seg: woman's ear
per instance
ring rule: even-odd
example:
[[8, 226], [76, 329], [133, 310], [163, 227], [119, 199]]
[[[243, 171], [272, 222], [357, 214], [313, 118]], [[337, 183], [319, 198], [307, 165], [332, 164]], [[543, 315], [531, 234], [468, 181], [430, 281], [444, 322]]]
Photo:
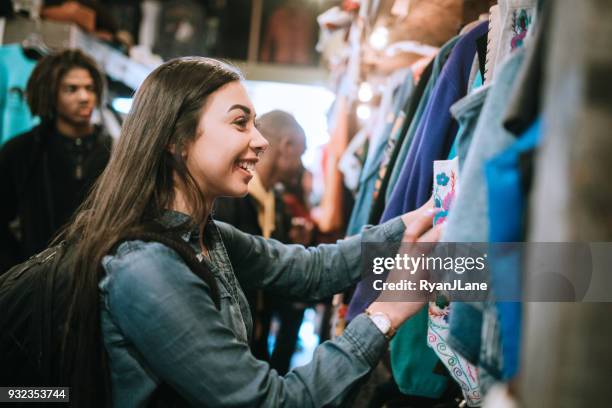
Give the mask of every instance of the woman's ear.
[[[174, 156], [175, 155], [177, 150], [177, 146], [176, 143], [171, 143], [173, 144], [169, 144], [166, 149], [170, 154]], [[184, 159], [188, 158], [187, 157], [187, 149], [182, 149], [181, 156]]]

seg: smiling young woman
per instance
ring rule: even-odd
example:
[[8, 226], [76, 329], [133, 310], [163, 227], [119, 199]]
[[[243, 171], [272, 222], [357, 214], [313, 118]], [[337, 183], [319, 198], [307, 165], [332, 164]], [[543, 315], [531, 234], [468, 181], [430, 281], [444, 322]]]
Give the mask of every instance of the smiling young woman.
[[[156, 401], [159, 389], [172, 390], [175, 404], [205, 406], [330, 406], [343, 403], [357, 383], [366, 376], [386, 350], [388, 338], [380, 320], [395, 328], [418, 310], [420, 304], [373, 304], [370, 310], [376, 319], [363, 314], [354, 319], [340, 338], [319, 345], [312, 362], [281, 377], [264, 362], [254, 359], [248, 347], [252, 329], [251, 315], [242, 288], [263, 288], [301, 300], [319, 300], [343, 290], [360, 279], [361, 236], [314, 248], [283, 244], [243, 233], [210, 217], [210, 209], [217, 196], [245, 196], [255, 162], [268, 145], [255, 126], [255, 110], [241, 82], [242, 76], [235, 68], [211, 59], [191, 57], [169, 61], [152, 72], [139, 89], [108, 166], [66, 235], [76, 244], [77, 271], [66, 342], [75, 345], [76, 352], [65, 358], [72, 370], [72, 393], [83, 406], [100, 406], [101, 400], [118, 407], [142, 406]], [[132, 240], [115, 245], [129, 231], [142, 230], [153, 221], [169, 233], [179, 235], [196, 253], [203, 251], [208, 254], [201, 262], [213, 273], [219, 293], [220, 309], [213, 300], [211, 287], [195, 275], [175, 251], [161, 243]], [[417, 237], [430, 228], [432, 216], [414, 212], [365, 231], [363, 241], [401, 241], [407, 223], [411, 235]]]

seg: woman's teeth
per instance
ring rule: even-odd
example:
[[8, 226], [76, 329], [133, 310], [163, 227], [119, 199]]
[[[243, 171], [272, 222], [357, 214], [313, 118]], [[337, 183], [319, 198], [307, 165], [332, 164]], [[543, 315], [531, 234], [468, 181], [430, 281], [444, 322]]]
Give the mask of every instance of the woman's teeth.
[[238, 162], [238, 167], [250, 173], [253, 173], [255, 168], [255, 163], [246, 161], [242, 161]]

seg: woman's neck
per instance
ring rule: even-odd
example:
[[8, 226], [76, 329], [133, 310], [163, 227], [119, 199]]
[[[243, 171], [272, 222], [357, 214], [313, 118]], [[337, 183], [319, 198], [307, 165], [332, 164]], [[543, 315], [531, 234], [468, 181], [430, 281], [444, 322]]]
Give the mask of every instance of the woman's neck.
[[[174, 201], [170, 209], [174, 211], [180, 212], [188, 215], [194, 219], [200, 218], [195, 214], [193, 214], [193, 209], [189, 206], [184, 194], [180, 189], [175, 189]], [[214, 200], [210, 200], [212, 201], [206, 203], [206, 213], [204, 217], [200, 219], [207, 219], [209, 215], [209, 212], [212, 207]]]
[[[205, 209], [206, 213], [204, 218], [200, 218], [196, 216], [193, 212], [192, 208], [188, 204], [186, 199], [185, 201], [185, 196], [181, 190], [175, 188], [175, 196], [174, 201], [171, 207], [171, 210], [183, 213], [189, 215], [193, 220], [200, 219], [206, 220], [209, 217], [210, 211], [214, 202], [214, 199], [206, 203]], [[205, 226], [205, 222], [204, 224], [200, 226], [200, 240], [199, 244], [201, 252], [204, 256], [208, 257], [208, 251], [206, 246], [204, 230]]]

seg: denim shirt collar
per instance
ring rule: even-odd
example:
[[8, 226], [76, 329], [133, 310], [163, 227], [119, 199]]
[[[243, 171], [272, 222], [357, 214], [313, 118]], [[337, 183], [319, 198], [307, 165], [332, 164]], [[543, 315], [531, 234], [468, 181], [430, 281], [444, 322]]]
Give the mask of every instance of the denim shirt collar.
[[[193, 222], [193, 218], [189, 215], [178, 211], [166, 209], [157, 220], [163, 227], [170, 229], [176, 229], [181, 233], [181, 237], [186, 241], [195, 241], [199, 240], [200, 234], [200, 228]], [[206, 222], [207, 227], [213, 223], [211, 215], [209, 215]]]

